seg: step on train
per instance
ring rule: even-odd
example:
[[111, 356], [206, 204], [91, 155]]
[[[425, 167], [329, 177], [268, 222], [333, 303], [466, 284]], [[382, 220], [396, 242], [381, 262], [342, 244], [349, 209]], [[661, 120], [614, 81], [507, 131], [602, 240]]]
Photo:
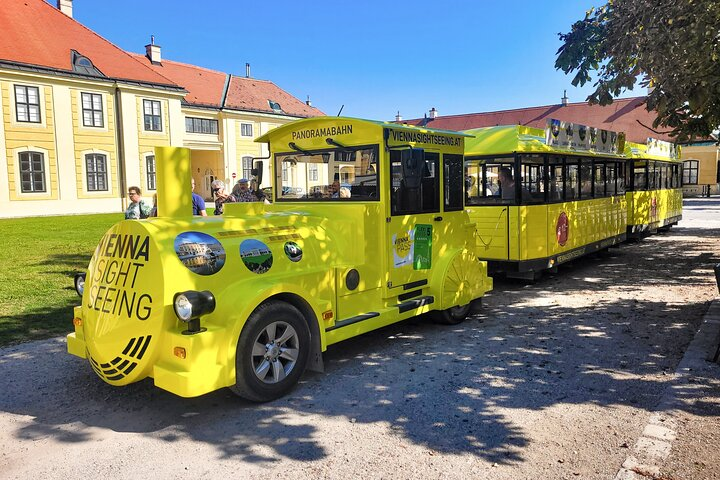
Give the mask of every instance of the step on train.
[[680, 172], [674, 149], [664, 144], [640, 145], [625, 143], [620, 135], [555, 122], [545, 132], [518, 126], [453, 132], [342, 117], [316, 117], [285, 124], [255, 140], [269, 144], [269, 157], [255, 160], [258, 174], [268, 159], [273, 203], [228, 203], [222, 216], [192, 217], [190, 151], [183, 148], [157, 147], [158, 217], [117, 222], [99, 241], [86, 272], [74, 276], [81, 302], [73, 311], [74, 331], [67, 336], [68, 352], [85, 359], [100, 378], [117, 387], [152, 377], [156, 386], [183, 397], [194, 397], [227, 387], [244, 398], [259, 402], [277, 399], [292, 389], [306, 369], [323, 371], [322, 354], [330, 345], [426, 312], [442, 324], [457, 324], [469, 314], [471, 304], [492, 289], [492, 272], [532, 276], [578, 256], [673, 225], [681, 218]]

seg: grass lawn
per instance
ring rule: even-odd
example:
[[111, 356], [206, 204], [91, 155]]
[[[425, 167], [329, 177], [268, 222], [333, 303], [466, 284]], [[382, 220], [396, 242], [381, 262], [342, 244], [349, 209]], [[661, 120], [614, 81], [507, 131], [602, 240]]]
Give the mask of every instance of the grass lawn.
[[0, 248], [0, 269], [3, 273], [0, 285], [0, 346], [65, 334], [73, 330], [72, 321], [72, 308], [80, 302], [73, 285], [73, 275], [77, 272], [85, 271], [94, 250], [102, 235], [115, 223], [123, 218], [121, 213], [106, 214], [25, 218], [19, 219], [0, 219], [0, 230], [5, 247]]

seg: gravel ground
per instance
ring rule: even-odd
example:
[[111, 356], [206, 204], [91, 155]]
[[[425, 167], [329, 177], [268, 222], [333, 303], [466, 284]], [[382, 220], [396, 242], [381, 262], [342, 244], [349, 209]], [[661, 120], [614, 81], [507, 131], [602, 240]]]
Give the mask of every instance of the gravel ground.
[[[686, 200], [683, 222], [671, 232], [621, 246], [606, 255], [579, 260], [532, 285], [501, 279], [469, 320], [456, 327], [438, 326], [421, 317], [334, 346], [325, 354], [326, 374], [308, 373], [290, 396], [268, 404], [256, 405], [237, 399], [227, 389], [194, 399], [182, 399], [157, 389], [148, 381], [117, 389], [100, 382], [86, 362], [66, 354], [63, 338], [0, 349], [0, 478], [110, 477], [211, 478], [230, 476], [253, 479], [287, 476], [306, 478], [432, 479], [446, 477], [501, 479], [613, 479], [631, 454], [651, 419], [664, 414], [681, 359], [717, 292], [711, 265], [720, 262], [720, 199]], [[699, 388], [687, 391], [672, 417], [678, 436], [666, 461], [645, 478], [682, 479], [720, 478], [720, 366], [708, 364], [688, 378]]]

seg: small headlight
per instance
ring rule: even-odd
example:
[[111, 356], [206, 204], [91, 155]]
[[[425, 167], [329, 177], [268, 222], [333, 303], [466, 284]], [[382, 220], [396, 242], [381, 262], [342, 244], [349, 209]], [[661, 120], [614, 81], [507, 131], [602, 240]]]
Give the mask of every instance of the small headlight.
[[74, 277], [74, 286], [77, 293], [82, 298], [84, 290], [86, 274], [84, 273], [76, 273]]
[[191, 302], [184, 293], [176, 295], [174, 302], [174, 309], [178, 319], [184, 322], [188, 322], [192, 319], [193, 307]]

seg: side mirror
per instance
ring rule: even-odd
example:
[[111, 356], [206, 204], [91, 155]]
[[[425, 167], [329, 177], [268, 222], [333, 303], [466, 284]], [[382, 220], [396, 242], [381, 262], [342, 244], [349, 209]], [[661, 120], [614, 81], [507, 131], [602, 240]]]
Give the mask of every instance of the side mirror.
[[261, 161], [257, 161], [254, 163], [254, 167], [251, 171], [251, 174], [256, 178], [258, 187], [259, 188], [262, 183], [263, 169], [263, 162]]

